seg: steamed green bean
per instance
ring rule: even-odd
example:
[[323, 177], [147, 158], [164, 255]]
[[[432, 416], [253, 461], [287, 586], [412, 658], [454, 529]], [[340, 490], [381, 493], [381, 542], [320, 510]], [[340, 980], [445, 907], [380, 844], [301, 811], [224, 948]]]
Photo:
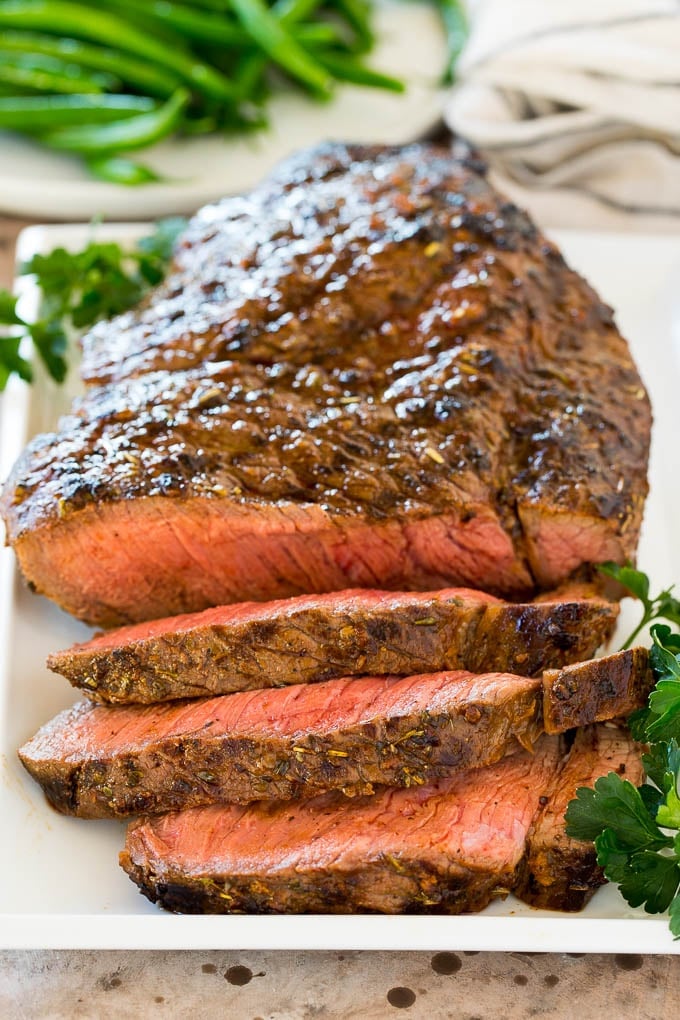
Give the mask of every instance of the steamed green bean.
[[0, 4], [0, 28], [34, 29], [81, 38], [111, 46], [144, 58], [177, 73], [180, 78], [199, 92], [217, 99], [230, 101], [233, 97], [233, 89], [229, 81], [220, 73], [191, 55], [165, 46], [117, 15], [65, 0], [7, 0]]
[[[403, 82], [366, 64], [365, 56], [375, 44], [371, 0], [0, 0], [0, 129], [22, 132], [50, 147], [80, 155], [95, 177], [132, 186], [157, 179], [154, 172], [125, 154], [157, 143], [170, 135], [257, 130], [266, 124], [266, 102], [275, 90], [297, 88], [318, 99], [330, 99], [338, 83], [403, 92]], [[429, 0], [441, 12], [451, 51], [450, 72], [467, 29], [459, 0]]]
[[152, 99], [137, 96], [76, 94], [70, 95], [0, 97], [0, 129], [25, 131], [29, 133], [51, 129], [57, 123], [66, 126], [89, 124], [97, 124], [126, 119], [153, 110], [155, 105]]
[[178, 89], [174, 95], [163, 105], [151, 111], [123, 120], [116, 120], [106, 124], [72, 126], [51, 131], [44, 136], [44, 140], [52, 147], [89, 155], [125, 152], [149, 146], [164, 138], [176, 128], [189, 100], [189, 93], [184, 89]]
[[180, 79], [170, 71], [117, 50], [96, 46], [71, 38], [62, 38], [30, 32], [4, 31], [2, 35], [0, 45], [5, 50], [51, 56], [82, 67], [109, 72], [123, 82], [136, 87], [152, 96], [170, 97], [180, 83]]

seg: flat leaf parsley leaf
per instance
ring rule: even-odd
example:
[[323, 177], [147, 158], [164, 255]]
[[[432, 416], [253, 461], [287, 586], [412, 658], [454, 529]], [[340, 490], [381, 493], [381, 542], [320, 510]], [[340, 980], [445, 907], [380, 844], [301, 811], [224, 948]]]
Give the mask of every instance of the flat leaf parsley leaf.
[[570, 802], [565, 816], [568, 824], [568, 834], [574, 838], [594, 841], [604, 829], [609, 829], [616, 838], [618, 847], [623, 850], [656, 849], [672, 846], [672, 839], [664, 835], [649, 812], [636, 787], [612, 771], [596, 781], [593, 788], [581, 787], [577, 792], [576, 799]]
[[[567, 834], [575, 839], [594, 841], [598, 861], [607, 879], [618, 884], [621, 894], [631, 906], [643, 906], [648, 913], [669, 912], [669, 927], [675, 938], [680, 937], [680, 665], [680, 634], [674, 633], [667, 624], [657, 623], [650, 627], [652, 643], [650, 660], [657, 682], [650, 695], [647, 707], [634, 713], [628, 721], [635, 739], [650, 745], [642, 760], [649, 783], [637, 788], [614, 772], [597, 779], [593, 788], [581, 787], [569, 804], [565, 816]], [[602, 571], [619, 581], [643, 603], [643, 619], [623, 647], [629, 647], [644, 625], [660, 617], [677, 624], [680, 619], [680, 604], [668, 588], [654, 598], [650, 598], [648, 577], [630, 566], [607, 564]]]
[[151, 235], [141, 239], [133, 250], [126, 250], [116, 243], [91, 241], [81, 252], [71, 253], [60, 247], [45, 255], [37, 254], [21, 268], [22, 275], [33, 274], [42, 295], [37, 322], [28, 322], [16, 313], [17, 299], [8, 291], [0, 290], [0, 392], [4, 387], [13, 373], [28, 382], [32, 381], [33, 370], [24, 348], [29, 337], [36, 353], [53, 379], [61, 383], [67, 375], [68, 334], [72, 330], [80, 331], [103, 319], [112, 317], [136, 305], [148, 289], [163, 279], [172, 256], [175, 241], [186, 224], [184, 218], [174, 217], [159, 222]]
[[[570, 802], [566, 814], [567, 834], [573, 838], [594, 841], [598, 862], [608, 880], [618, 884], [622, 895], [631, 906], [643, 906], [648, 913], [660, 913], [668, 909], [676, 896], [680, 882], [680, 857], [677, 852], [678, 840], [661, 829], [680, 827], [680, 803], [676, 794], [677, 772], [672, 776], [667, 793], [657, 790], [657, 799], [647, 799], [642, 793], [644, 787], [638, 789], [612, 772], [596, 781], [594, 789], [583, 787], [577, 790], [576, 798]], [[677, 766], [678, 748], [675, 744], [674, 762]], [[666, 771], [661, 780], [666, 785]]]

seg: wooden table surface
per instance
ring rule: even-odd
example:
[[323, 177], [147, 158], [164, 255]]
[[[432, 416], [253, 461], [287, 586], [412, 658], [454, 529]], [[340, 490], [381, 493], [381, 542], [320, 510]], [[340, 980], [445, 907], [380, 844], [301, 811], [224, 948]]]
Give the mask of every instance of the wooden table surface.
[[[0, 953], [0, 1020], [135, 1020], [147, 1017], [242, 1020], [370, 1020], [401, 1016], [414, 1020], [521, 1020], [532, 1017], [560, 1020], [660, 1020], [673, 1017], [680, 1001], [680, 957], [666, 956], [457, 952], [454, 944], [447, 953], [153, 952], [16, 951]], [[25, 222], [0, 218], [0, 287], [11, 285], [14, 241]]]

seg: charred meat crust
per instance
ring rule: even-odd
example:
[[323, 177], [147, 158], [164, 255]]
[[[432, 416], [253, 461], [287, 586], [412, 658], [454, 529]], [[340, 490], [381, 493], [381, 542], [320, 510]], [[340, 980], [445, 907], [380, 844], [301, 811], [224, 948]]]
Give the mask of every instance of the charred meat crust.
[[462, 669], [480, 673], [500, 670], [531, 677], [544, 669], [590, 658], [612, 632], [619, 607], [598, 598], [524, 604], [498, 603], [482, 594], [463, 590], [446, 590], [428, 595], [359, 591], [289, 600], [257, 606], [249, 604], [164, 620], [112, 633], [50, 656], [47, 664], [94, 700], [112, 703], [149, 703], [181, 698], [228, 694], [236, 691], [320, 681], [351, 675], [404, 675]]
[[[206, 208], [192, 221], [168, 278], [142, 308], [97, 328], [85, 344], [85, 375], [94, 385], [54, 434], [34, 440], [13, 471], [2, 498], [8, 533], [29, 582], [78, 616], [107, 626], [251, 598], [261, 599], [351, 587], [430, 588], [467, 583], [516, 599], [550, 587], [599, 561], [633, 557], [645, 498], [650, 405], [633, 363], [608, 309], [521, 212], [497, 194], [469, 163], [456, 162], [448, 151], [423, 144], [402, 149], [332, 145], [298, 155], [251, 194]], [[115, 550], [101, 541], [106, 534], [119, 536]]]
[[654, 682], [647, 649], [638, 647], [583, 663], [579, 663], [545, 671], [543, 676], [544, 692], [544, 724], [547, 733], [564, 732], [566, 719], [572, 727], [610, 719], [616, 716], [624, 717], [644, 705]]
[[569, 912], [577, 912], [583, 909], [595, 893], [606, 881], [602, 869], [598, 866], [595, 848], [592, 843], [584, 843], [578, 846], [536, 850], [521, 864], [513, 892], [521, 899], [536, 908]]
[[495, 898], [507, 896], [516, 881], [515, 868], [489, 874], [456, 866], [434, 868], [426, 859], [415, 859], [407, 862], [383, 860], [368, 863], [352, 873], [331, 871], [317, 875], [268, 875], [264, 878], [243, 876], [192, 878], [181, 872], [168, 872], [159, 877], [151, 869], [135, 864], [126, 850], [119, 855], [120, 864], [147, 899], [169, 911], [185, 914], [276, 914], [327, 913], [456, 914], [481, 911]]

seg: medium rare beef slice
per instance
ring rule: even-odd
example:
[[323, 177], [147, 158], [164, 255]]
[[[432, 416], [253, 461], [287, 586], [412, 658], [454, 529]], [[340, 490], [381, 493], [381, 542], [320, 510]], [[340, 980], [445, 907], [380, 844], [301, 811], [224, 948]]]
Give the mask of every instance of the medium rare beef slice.
[[558, 733], [566, 730], [565, 721], [570, 726], [579, 726], [628, 715], [635, 710], [644, 706], [655, 681], [649, 662], [648, 650], [641, 646], [583, 663], [578, 663], [558, 669], [548, 669], [543, 673], [544, 695], [544, 724], [547, 732]]
[[2, 499], [8, 534], [29, 583], [81, 618], [107, 626], [181, 613], [245, 599], [262, 600], [360, 587], [397, 590], [469, 585], [514, 599], [552, 587], [596, 562], [633, 558], [645, 495], [650, 413], [644, 388], [610, 311], [518, 209], [498, 195], [472, 167], [427, 144], [400, 149], [331, 145], [296, 156], [251, 194], [206, 208], [191, 223], [169, 277], [140, 309], [97, 329], [85, 345], [85, 373], [95, 384], [54, 433], [34, 439], [13, 470]]
[[476, 672], [505, 671], [532, 676], [543, 669], [589, 658], [611, 633], [619, 607], [598, 598], [575, 598], [537, 604], [509, 604], [475, 591], [452, 589], [429, 593], [393, 593], [368, 590], [355, 590], [316, 596], [301, 596], [268, 604], [245, 603], [123, 628], [51, 656], [47, 664], [95, 699], [113, 703], [145, 703], [310, 682], [351, 675], [404, 675], [460, 669]]
[[566, 835], [564, 816], [569, 802], [579, 786], [592, 786], [598, 778], [611, 772], [616, 772], [638, 786], [644, 779], [639, 747], [632, 739], [627, 729], [610, 724], [591, 726], [578, 731], [570, 752], [547, 794], [547, 801], [534, 823], [527, 844], [527, 852], [521, 868], [516, 894], [536, 907], [569, 911], [581, 910], [605, 879], [601, 869], [597, 864], [595, 848], [592, 843], [573, 839]]
[[130, 828], [120, 863], [147, 897], [169, 910], [186, 913], [299, 913], [310, 912], [457, 913], [482, 909], [494, 896], [504, 896], [514, 884], [527, 833], [542, 795], [546, 792], [559, 759], [558, 738], [541, 739], [534, 754], [522, 752], [487, 768], [464, 773], [420, 787], [381, 791], [375, 796], [347, 800], [334, 793], [305, 802], [203, 807], [144, 821]]
[[430, 778], [493, 762], [523, 744], [529, 747], [540, 734], [540, 680], [501, 674], [474, 675], [460, 672], [401, 678], [345, 679], [159, 706], [113, 708], [82, 703], [60, 714], [19, 751], [21, 760], [57, 810], [87, 818], [155, 813], [219, 801], [286, 800], [337, 788], [349, 795], [373, 792], [373, 784], [401, 786], [422, 785]]
[[[501, 673], [475, 675], [461, 671], [401, 678], [351, 678], [150, 706], [111, 707], [84, 702], [60, 714], [20, 750], [21, 759], [57, 810], [86, 817], [152, 813], [211, 802], [298, 798], [317, 790], [340, 789], [349, 796], [372, 790], [373, 784], [407, 786], [462, 769], [483, 766], [524, 745], [529, 746], [543, 728], [544, 703], [550, 695], [541, 680]], [[590, 685], [591, 662], [585, 662], [573, 676]], [[597, 697], [590, 696], [590, 721], [602, 716]], [[577, 724], [565, 710], [561, 718], [564, 731]], [[621, 711], [606, 691], [608, 711], [617, 716]], [[612, 656], [610, 668], [617, 671], [617, 658]], [[647, 699], [642, 692], [637, 708]], [[579, 705], [576, 718], [584, 717]]]

